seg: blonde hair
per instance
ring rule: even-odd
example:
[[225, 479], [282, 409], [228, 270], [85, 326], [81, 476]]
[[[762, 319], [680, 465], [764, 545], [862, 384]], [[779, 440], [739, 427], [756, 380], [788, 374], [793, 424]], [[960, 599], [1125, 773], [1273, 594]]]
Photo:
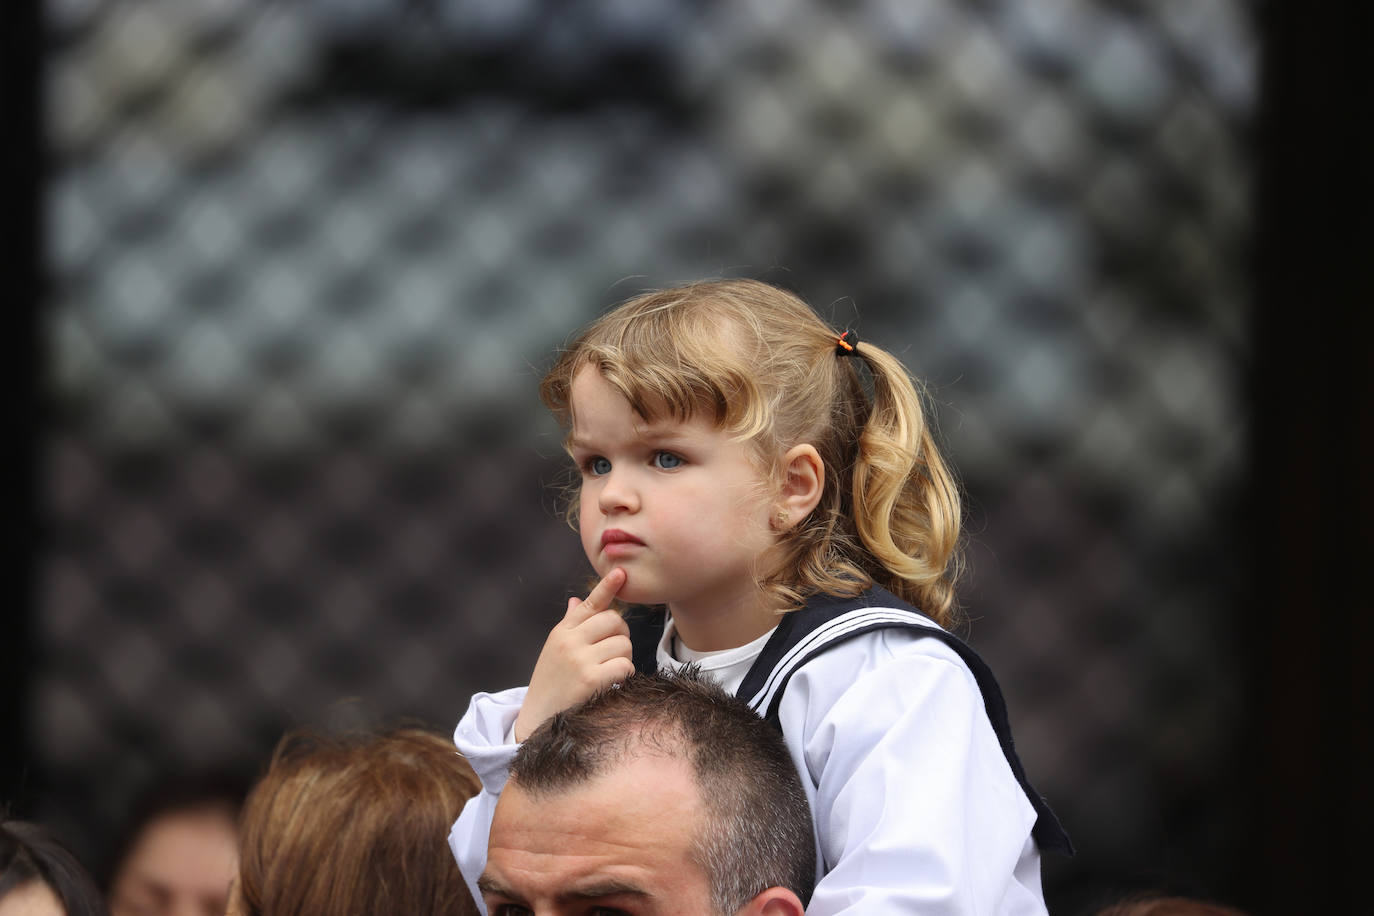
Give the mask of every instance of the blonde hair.
[[480, 782], [447, 739], [419, 728], [405, 728], [381, 735], [322, 736], [303, 732], [286, 735], [278, 745], [269, 768], [245, 803], [240, 832], [239, 913], [250, 916], [342, 916], [395, 912], [474, 916], [478, 912], [445, 839], [466, 801], [480, 791]]
[[[753, 447], [772, 475], [780, 474], [779, 459], [790, 447], [807, 442], [816, 448], [826, 466], [823, 495], [815, 511], [784, 535], [784, 561], [759, 582], [790, 610], [816, 592], [853, 597], [876, 582], [947, 626], [952, 623], [961, 507], [957, 484], [936, 447], [917, 386], [898, 359], [866, 341], [858, 345], [852, 359], [837, 356], [837, 333], [794, 294], [755, 280], [720, 280], [649, 293], [623, 303], [592, 323], [561, 353], [540, 386], [541, 399], [568, 429], [572, 424], [571, 382], [582, 368], [591, 365], [646, 419], [688, 420], [700, 412]], [[860, 361], [870, 369], [871, 396], [855, 365]], [[569, 521], [576, 523], [576, 502], [569, 506]]]

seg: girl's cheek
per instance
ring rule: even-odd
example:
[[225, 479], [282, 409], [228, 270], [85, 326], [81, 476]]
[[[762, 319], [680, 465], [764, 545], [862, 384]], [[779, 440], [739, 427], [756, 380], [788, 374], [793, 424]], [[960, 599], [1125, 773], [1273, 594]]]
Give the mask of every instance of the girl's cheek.
[[600, 512], [596, 497], [584, 490], [580, 497], [577, 524], [579, 533], [585, 545], [588, 539], [596, 534], [596, 521], [600, 516]]

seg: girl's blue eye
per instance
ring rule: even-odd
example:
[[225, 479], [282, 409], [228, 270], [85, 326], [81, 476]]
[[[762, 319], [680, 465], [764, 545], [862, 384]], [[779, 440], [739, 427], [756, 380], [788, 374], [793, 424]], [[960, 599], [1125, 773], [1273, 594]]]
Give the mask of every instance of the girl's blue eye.
[[594, 476], [602, 476], [610, 472], [611, 468], [611, 463], [608, 459], [598, 456], [591, 459], [587, 462], [587, 468]]
[[674, 469], [681, 466], [683, 462], [682, 458], [673, 453], [665, 451], [660, 451], [655, 454], [654, 459], [655, 466], [661, 469]]

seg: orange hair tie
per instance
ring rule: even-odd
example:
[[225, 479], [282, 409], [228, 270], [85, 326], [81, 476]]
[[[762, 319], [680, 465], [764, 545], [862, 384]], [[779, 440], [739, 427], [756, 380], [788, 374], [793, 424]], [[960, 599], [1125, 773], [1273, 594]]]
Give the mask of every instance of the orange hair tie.
[[847, 329], [837, 337], [837, 342], [836, 346], [837, 354], [841, 356], [853, 356], [857, 355], [857, 347], [859, 343], [859, 339], [857, 333], [851, 329]]

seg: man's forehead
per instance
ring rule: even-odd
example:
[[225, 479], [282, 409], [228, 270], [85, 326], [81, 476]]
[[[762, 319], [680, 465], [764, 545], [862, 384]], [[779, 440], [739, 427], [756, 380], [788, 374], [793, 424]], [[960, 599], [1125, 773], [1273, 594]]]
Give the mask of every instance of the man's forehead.
[[657, 815], [628, 799], [624, 812], [601, 812], [575, 820], [576, 809], [550, 811], [548, 800], [525, 809], [499, 807], [489, 840], [487, 864], [478, 886], [489, 903], [512, 903], [538, 913], [574, 913], [601, 907], [637, 914], [700, 913], [710, 912], [710, 883], [692, 850], [696, 829], [680, 824], [681, 817]]
[[668, 878], [689, 867], [701, 802], [687, 766], [679, 760], [654, 756], [632, 758], [586, 782], [560, 790], [528, 792], [514, 779], [508, 782], [497, 804], [488, 844], [488, 865], [483, 877], [487, 887], [500, 888], [505, 895], [521, 900], [531, 895], [574, 895], [632, 893], [654, 896]]

